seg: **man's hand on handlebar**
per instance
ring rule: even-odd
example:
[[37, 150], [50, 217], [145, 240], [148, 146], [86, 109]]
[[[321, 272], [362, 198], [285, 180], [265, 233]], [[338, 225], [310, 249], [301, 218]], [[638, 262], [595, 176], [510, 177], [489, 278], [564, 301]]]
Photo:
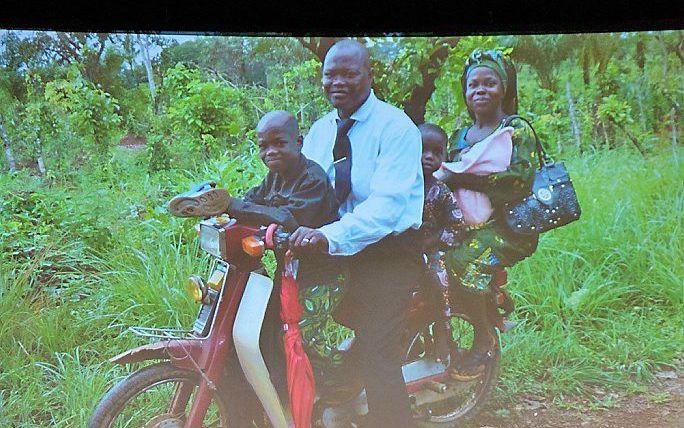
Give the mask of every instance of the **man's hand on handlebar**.
[[290, 249], [294, 252], [299, 252], [304, 253], [311, 252], [328, 253], [329, 247], [329, 242], [323, 233], [316, 229], [300, 226], [289, 238]]

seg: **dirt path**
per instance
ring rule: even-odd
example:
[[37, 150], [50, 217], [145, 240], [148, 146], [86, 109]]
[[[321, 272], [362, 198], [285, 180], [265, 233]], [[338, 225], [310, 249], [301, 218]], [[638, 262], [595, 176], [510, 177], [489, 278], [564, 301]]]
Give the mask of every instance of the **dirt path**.
[[[622, 397], [609, 393], [602, 396], [602, 402], [607, 404], [606, 408], [591, 409], [586, 403], [578, 403], [578, 409], [568, 410], [562, 409], [542, 399], [525, 398], [511, 410], [501, 410], [501, 406], [487, 408], [482, 411], [476, 421], [468, 425], [468, 428], [578, 428], [684, 428], [684, 374], [672, 372], [660, 372], [657, 384], [653, 386], [644, 394]], [[603, 392], [598, 388], [597, 393]]]

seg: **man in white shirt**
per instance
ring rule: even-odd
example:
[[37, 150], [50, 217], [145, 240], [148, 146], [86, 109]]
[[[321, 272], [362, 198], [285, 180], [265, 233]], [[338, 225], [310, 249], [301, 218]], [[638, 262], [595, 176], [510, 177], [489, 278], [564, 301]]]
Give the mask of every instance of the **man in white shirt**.
[[344, 304], [352, 310], [361, 371], [365, 381], [369, 408], [368, 426], [400, 428], [413, 425], [401, 368], [403, 358], [400, 341], [411, 288], [417, 284], [420, 271], [420, 249], [415, 233], [421, 224], [423, 203], [422, 150], [420, 132], [404, 112], [376, 98], [371, 88], [372, 81], [368, 50], [361, 44], [352, 40], [344, 40], [335, 44], [327, 53], [323, 67], [323, 88], [335, 109], [314, 123], [303, 144], [302, 153], [323, 167], [333, 181], [340, 203], [340, 220], [316, 229], [301, 227], [292, 235], [291, 244], [296, 250], [319, 251], [333, 255], [349, 256], [349, 285]]

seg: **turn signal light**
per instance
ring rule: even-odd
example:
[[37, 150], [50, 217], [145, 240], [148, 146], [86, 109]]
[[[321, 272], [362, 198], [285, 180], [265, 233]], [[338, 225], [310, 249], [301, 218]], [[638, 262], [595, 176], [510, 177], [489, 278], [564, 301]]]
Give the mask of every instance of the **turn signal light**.
[[223, 278], [224, 277], [224, 273], [221, 269], [216, 269], [212, 274], [208, 280], [207, 283], [208, 287], [219, 292], [221, 287]]
[[253, 236], [249, 236], [242, 239], [242, 247], [244, 252], [252, 257], [262, 257], [264, 253], [265, 247], [264, 242]]
[[193, 299], [198, 302], [202, 302], [206, 296], [207, 292], [207, 288], [200, 276], [192, 275], [194, 276], [189, 277], [186, 288], [188, 292]]

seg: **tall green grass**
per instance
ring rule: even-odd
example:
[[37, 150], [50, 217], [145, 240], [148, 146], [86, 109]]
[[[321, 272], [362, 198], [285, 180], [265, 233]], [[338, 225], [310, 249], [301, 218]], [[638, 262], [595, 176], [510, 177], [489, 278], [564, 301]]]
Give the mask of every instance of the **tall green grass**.
[[[100, 396], [111, 384], [126, 374], [129, 368], [112, 366], [106, 359], [142, 342], [125, 331], [131, 325], [188, 327], [198, 310], [185, 294], [184, 281], [192, 273], [206, 273], [208, 259], [198, 248], [193, 229], [194, 221], [170, 217], [163, 206], [169, 198], [198, 180], [211, 179], [229, 186], [236, 195], [256, 182], [263, 168], [250, 157], [211, 163], [198, 173], [168, 171], [148, 176], [134, 153], [118, 152], [108, 168], [82, 172], [72, 181], [47, 185], [32, 177], [0, 175], [0, 351], [0, 427], [82, 427]], [[504, 348], [500, 397], [513, 398], [522, 393], [539, 393], [561, 400], [579, 393], [588, 397], [594, 384], [632, 390], [648, 382], [661, 365], [669, 365], [684, 349], [684, 254], [682, 230], [684, 205], [684, 168], [664, 154], [645, 160], [625, 150], [592, 154], [567, 162], [584, 212], [580, 221], [542, 235], [538, 252], [511, 270], [509, 287], [519, 307], [515, 315], [521, 326], [502, 337]]]
[[577, 393], [588, 393], [595, 384], [625, 387], [637, 382], [650, 380], [658, 366], [670, 364], [684, 348], [684, 166], [664, 154], [646, 161], [628, 151], [598, 153], [568, 163], [568, 167], [575, 184], [583, 213], [579, 221], [541, 236], [539, 247], [534, 256], [511, 269], [509, 287], [518, 305], [516, 316], [523, 325], [504, 337], [503, 389], [512, 394], [524, 391], [531, 391], [558, 396]]

